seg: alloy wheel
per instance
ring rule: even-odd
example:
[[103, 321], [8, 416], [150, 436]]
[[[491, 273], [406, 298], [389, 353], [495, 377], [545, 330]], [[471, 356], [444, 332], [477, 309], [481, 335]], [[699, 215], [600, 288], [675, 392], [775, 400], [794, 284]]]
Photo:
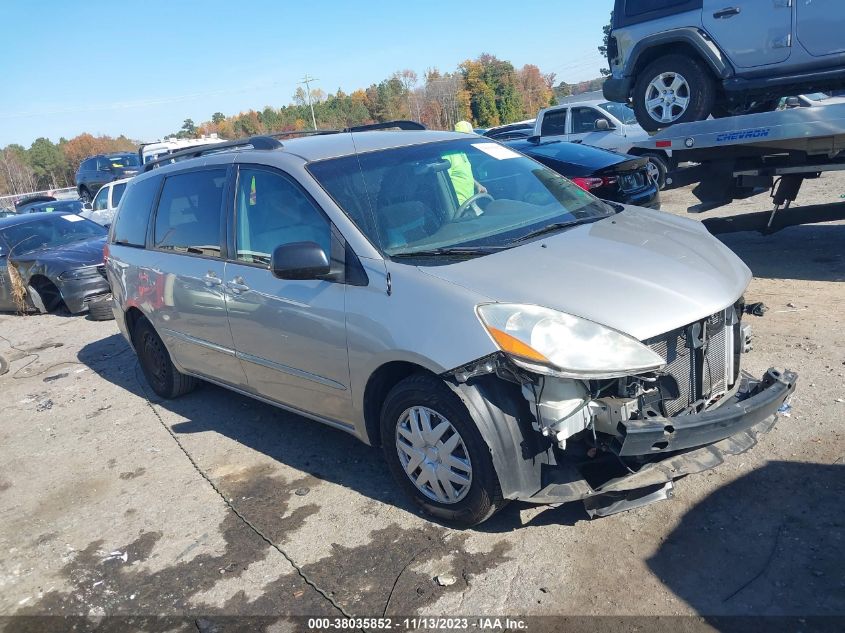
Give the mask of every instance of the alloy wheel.
[[468, 450], [462, 437], [449, 420], [435, 411], [426, 407], [417, 406], [405, 410], [399, 418], [396, 427], [396, 446], [400, 462], [406, 474], [417, 489], [428, 498], [443, 504], [453, 504], [462, 500], [469, 492], [472, 481], [472, 466]]
[[645, 92], [645, 103], [646, 109], [652, 119], [663, 124], [673, 123], [684, 115], [690, 103], [690, 87], [686, 79], [681, 74], [674, 72], [663, 72], [653, 79], [648, 85]]

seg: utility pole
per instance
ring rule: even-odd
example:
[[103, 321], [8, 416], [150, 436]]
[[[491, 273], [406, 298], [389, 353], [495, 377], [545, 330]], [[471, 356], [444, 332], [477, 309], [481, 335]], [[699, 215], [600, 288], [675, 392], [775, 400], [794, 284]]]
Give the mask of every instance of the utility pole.
[[314, 130], [317, 130], [316, 122], [312, 100], [311, 99], [310, 82], [317, 81], [317, 78], [309, 77], [307, 73], [306, 74], [301, 82], [298, 83], [305, 84], [306, 88], [306, 94], [312, 117], [312, 122]]

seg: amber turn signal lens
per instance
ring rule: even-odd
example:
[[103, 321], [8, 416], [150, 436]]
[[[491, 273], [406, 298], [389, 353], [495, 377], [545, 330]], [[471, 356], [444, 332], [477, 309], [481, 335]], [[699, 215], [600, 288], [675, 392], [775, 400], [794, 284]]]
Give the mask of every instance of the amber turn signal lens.
[[549, 359], [521, 341], [503, 331], [493, 327], [488, 326], [488, 330], [495, 341], [504, 352], [529, 360], [545, 364], [551, 364]]

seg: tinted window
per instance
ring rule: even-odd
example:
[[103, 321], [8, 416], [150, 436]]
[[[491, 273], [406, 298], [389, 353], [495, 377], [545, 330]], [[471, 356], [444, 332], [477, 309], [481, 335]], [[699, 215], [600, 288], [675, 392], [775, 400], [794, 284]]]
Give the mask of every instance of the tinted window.
[[309, 241], [319, 244], [326, 254], [330, 255], [331, 235], [329, 223], [304, 193], [292, 182], [279, 174], [261, 170], [241, 169], [236, 200], [236, 241], [237, 259], [241, 261], [269, 265], [271, 254], [276, 247], [286, 244]]
[[635, 16], [654, 11], [659, 11], [668, 9], [682, 5], [690, 4], [689, 0], [627, 0], [625, 14], [628, 16]]
[[213, 256], [220, 256], [220, 226], [221, 208], [226, 180], [226, 169], [220, 169], [188, 172], [167, 177], [162, 189], [155, 221], [155, 247], [185, 253]]
[[143, 247], [145, 244], [150, 212], [161, 182], [160, 178], [153, 177], [134, 182], [128, 187], [119, 213], [114, 221], [112, 243]]
[[549, 112], [544, 115], [541, 130], [541, 135], [562, 135], [566, 133], [566, 119], [567, 109]]
[[127, 183], [122, 183], [112, 186], [112, 200], [111, 207], [117, 207], [126, 189]]
[[107, 208], [108, 187], [103, 187], [97, 194], [92, 204], [93, 210], [103, 210]]
[[88, 170], [92, 170], [96, 168], [96, 159], [88, 159], [84, 161], [83, 162], [81, 168], [81, 169]]
[[587, 107], [577, 107], [571, 109], [572, 115], [572, 133], [575, 134], [589, 133], [595, 131], [595, 122], [599, 119], [604, 119], [608, 121], [608, 124], [612, 125], [609, 119], [605, 116], [601, 114], [595, 109]]

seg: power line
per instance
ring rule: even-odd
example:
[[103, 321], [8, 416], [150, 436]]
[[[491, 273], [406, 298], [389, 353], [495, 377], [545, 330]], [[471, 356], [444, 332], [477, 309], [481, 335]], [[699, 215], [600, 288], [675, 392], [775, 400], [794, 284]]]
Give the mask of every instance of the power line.
[[312, 121], [313, 129], [316, 130], [317, 129], [315, 116], [313, 106], [312, 100], [311, 99], [310, 82], [318, 80], [312, 77], [309, 77], [307, 73], [303, 78], [303, 80], [298, 83], [306, 85], [306, 94], [312, 117]]

